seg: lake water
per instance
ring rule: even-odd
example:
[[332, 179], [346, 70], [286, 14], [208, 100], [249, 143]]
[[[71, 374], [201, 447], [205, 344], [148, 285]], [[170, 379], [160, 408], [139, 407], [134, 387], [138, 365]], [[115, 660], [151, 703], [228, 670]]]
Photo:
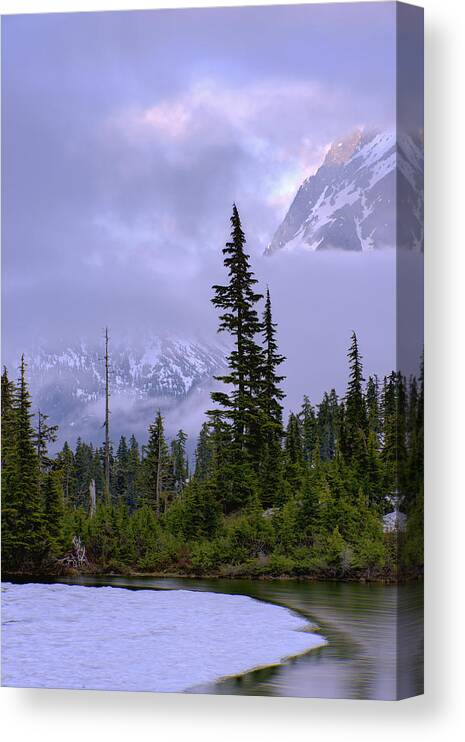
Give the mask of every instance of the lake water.
[[13, 685], [115, 688], [133, 690], [180, 690], [206, 693], [344, 698], [393, 699], [423, 692], [423, 639], [422, 624], [423, 586], [419, 583], [393, 585], [275, 580], [210, 580], [109, 577], [68, 580], [68, 589], [61, 584], [6, 586], [12, 591], [4, 603], [1, 620], [8, 621], [2, 633], [3, 683]]

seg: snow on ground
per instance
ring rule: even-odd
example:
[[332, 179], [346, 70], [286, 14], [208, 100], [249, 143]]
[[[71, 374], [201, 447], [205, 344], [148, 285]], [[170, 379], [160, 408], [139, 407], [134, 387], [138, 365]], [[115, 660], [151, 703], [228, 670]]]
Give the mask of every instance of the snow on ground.
[[130, 590], [120, 588], [30, 584], [16, 585], [5, 583], [2, 588], [2, 686], [147, 691], [182, 691], [197, 685], [211, 682], [223, 676], [241, 673], [259, 666], [274, 664], [286, 657], [298, 654], [326, 643], [321, 636], [303, 631], [309, 624], [302, 618], [283, 608], [243, 596], [179, 590], [168, 591]]

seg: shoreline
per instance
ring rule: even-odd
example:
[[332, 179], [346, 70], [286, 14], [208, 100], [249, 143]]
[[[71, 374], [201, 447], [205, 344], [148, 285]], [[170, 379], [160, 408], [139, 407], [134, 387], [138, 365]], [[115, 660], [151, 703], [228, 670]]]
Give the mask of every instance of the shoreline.
[[[158, 577], [147, 572], [124, 576], [120, 574], [96, 574], [89, 571], [67, 576], [30, 576], [29, 580], [40, 579], [52, 583], [79, 584], [83, 586], [126, 588], [130, 590], [189, 590], [246, 595], [258, 601], [279, 606], [304, 619], [307, 624], [304, 630], [326, 639], [327, 643], [297, 654], [283, 656], [278, 663], [255, 667], [236, 674], [223, 675], [213, 681], [192, 685], [182, 692], [189, 694], [288, 696], [307, 698], [320, 697], [319, 676], [321, 663], [330, 669], [331, 688], [323, 697], [360, 698], [356, 690], [341, 694], [341, 683], [349, 681], [345, 674], [350, 670], [357, 675], [363, 670], [365, 658], [374, 656], [372, 647], [373, 627], [378, 626], [382, 639], [387, 633], [377, 625], [381, 615], [383, 626], [390, 626], [390, 610], [398, 590], [406, 589], [421, 602], [423, 590], [417, 580], [409, 580], [410, 587], [399, 585], [397, 589], [367, 584], [362, 590], [355, 581], [339, 581], [341, 589], [346, 589], [354, 596], [350, 605], [366, 606], [365, 620], [348, 626], [343, 621], [346, 611], [344, 601], [327, 602], [326, 597], [339, 594], [336, 580], [316, 580], [309, 581], [307, 590], [305, 577], [298, 580], [288, 578], [242, 580], [225, 578], [223, 585], [217, 575], [210, 581], [193, 575], [176, 577], [165, 573]], [[394, 688], [395, 680], [385, 659], [391, 655], [383, 649], [382, 661], [377, 670]], [[393, 700], [394, 696], [389, 693], [381, 695], [374, 692], [369, 697], [374, 699]], [[335, 658], [346, 660], [335, 672], [333, 667]], [[409, 603], [415, 611], [417, 605], [415, 597]], [[169, 584], [170, 579], [179, 580], [179, 584]], [[196, 579], [205, 584], [195, 584]]]
[[49, 570], [14, 572], [2, 570], [2, 581], [11, 579], [21, 581], [31, 577], [38, 580], [77, 578], [85, 577], [94, 578], [139, 578], [205, 580], [248, 580], [260, 582], [269, 582], [275, 580], [305, 582], [330, 582], [382, 584], [388, 585], [403, 584], [407, 582], [422, 582], [424, 577], [423, 569], [409, 570], [397, 575], [392, 575], [379, 573], [369, 574], [340, 574], [336, 573], [291, 575], [286, 573], [278, 575], [263, 573], [258, 574], [245, 571], [235, 571], [220, 573], [168, 572], [140, 572], [131, 570], [122, 572], [108, 571], [98, 569], [80, 570], [70, 569], [62, 572]]

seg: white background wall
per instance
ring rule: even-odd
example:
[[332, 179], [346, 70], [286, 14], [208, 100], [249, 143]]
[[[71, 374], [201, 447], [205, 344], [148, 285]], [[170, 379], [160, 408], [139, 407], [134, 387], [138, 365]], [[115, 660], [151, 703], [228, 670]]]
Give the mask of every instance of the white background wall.
[[[320, 739], [329, 742], [335, 740], [418, 741], [459, 739], [459, 726], [465, 706], [465, 612], [464, 589], [465, 494], [464, 387], [465, 248], [464, 137], [465, 45], [463, 0], [423, 0], [426, 15], [426, 295], [427, 467], [426, 691], [425, 696], [396, 704], [379, 702], [136, 694], [0, 689], [0, 729], [4, 739], [19, 742], [26, 740], [60, 742], [139, 739], [178, 740], [262, 740]], [[200, 0], [135, 2], [116, 0], [0, 0], [1, 13], [220, 5], [238, 5], [247, 3]]]

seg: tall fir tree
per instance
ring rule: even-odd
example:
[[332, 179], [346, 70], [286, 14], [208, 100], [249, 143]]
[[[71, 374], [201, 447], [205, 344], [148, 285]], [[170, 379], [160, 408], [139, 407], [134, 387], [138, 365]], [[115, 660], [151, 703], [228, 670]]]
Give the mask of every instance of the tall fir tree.
[[16, 389], [15, 384], [9, 379], [6, 367], [4, 367], [1, 378], [1, 434], [2, 442], [1, 453], [2, 475], [3, 484], [2, 491], [8, 492], [10, 488], [9, 481], [9, 477], [13, 476], [15, 460], [16, 426], [16, 411], [15, 407]]
[[127, 495], [128, 483], [129, 452], [126, 437], [121, 435], [116, 454], [115, 461], [112, 473], [113, 483], [113, 488], [117, 501], [126, 500]]
[[128, 472], [127, 495], [126, 499], [129, 510], [131, 512], [136, 508], [139, 496], [138, 487], [140, 477], [141, 465], [140, 450], [139, 445], [134, 435], [132, 434], [129, 442], [128, 463]]
[[158, 517], [166, 503], [166, 499], [173, 490], [174, 485], [173, 481], [172, 464], [164, 434], [164, 424], [160, 410], [158, 410], [155, 421], [149, 428], [149, 437], [145, 452], [145, 456], [143, 464], [144, 474], [144, 499], [155, 511]]
[[45, 533], [49, 551], [52, 556], [57, 556], [62, 552], [64, 545], [64, 506], [62, 480], [62, 472], [51, 467], [44, 476], [43, 487], [44, 523]]
[[405, 503], [411, 495], [409, 491], [409, 483], [407, 479], [407, 426], [408, 406], [406, 384], [405, 378], [401, 372], [397, 372], [396, 381], [396, 415], [397, 457], [397, 476], [398, 486]]
[[[263, 351], [257, 340], [262, 329], [256, 306], [262, 295], [255, 291], [256, 280], [251, 269], [249, 256], [245, 251], [245, 237], [236, 205], [234, 205], [231, 220], [231, 239], [223, 250], [224, 264], [228, 272], [228, 284], [214, 286], [213, 305], [221, 311], [219, 331], [228, 333], [233, 341], [233, 348], [228, 357], [228, 373], [215, 378], [227, 386], [227, 391], [216, 391], [212, 393], [212, 400], [219, 405], [223, 420], [231, 426], [232, 442], [229, 450], [232, 499], [240, 505], [245, 505], [253, 493], [253, 471], [258, 472], [262, 451], [257, 442], [257, 432], [260, 426], [260, 398], [262, 386]], [[218, 410], [209, 411], [215, 415]]]
[[15, 472], [11, 481], [10, 506], [15, 519], [8, 534], [6, 546], [6, 562], [19, 569], [36, 568], [40, 563], [46, 552], [46, 544], [43, 511], [40, 492], [40, 478], [39, 463], [34, 444], [34, 431], [32, 425], [31, 401], [26, 378], [26, 363], [22, 355], [14, 405], [16, 422], [15, 449]]
[[322, 401], [318, 406], [318, 412], [317, 416], [318, 426], [318, 434], [320, 445], [320, 453], [321, 459], [325, 461], [332, 460], [335, 455], [337, 443], [340, 436], [341, 418], [343, 411], [340, 405], [336, 392], [333, 388], [329, 393], [325, 392]]
[[301, 424], [303, 450], [304, 460], [308, 463], [312, 462], [317, 441], [318, 435], [317, 421], [314, 408], [307, 395], [305, 395], [303, 401], [302, 407], [298, 417]]
[[76, 494], [76, 478], [74, 458], [74, 454], [67, 441], [65, 441], [62, 450], [58, 453], [57, 458], [59, 466], [62, 472], [63, 491], [65, 506], [74, 505]]
[[362, 470], [366, 462], [366, 447], [368, 427], [365, 399], [363, 391], [364, 380], [363, 376], [362, 357], [359, 351], [357, 337], [353, 331], [351, 341], [351, 345], [348, 352], [349, 366], [349, 380], [345, 400], [345, 441], [347, 460], [354, 463]]
[[174, 488], [176, 493], [180, 493], [186, 485], [188, 478], [188, 463], [186, 453], [186, 447], [187, 435], [181, 428], [171, 443], [171, 452], [173, 467]]
[[195, 467], [194, 474], [196, 478], [201, 481], [205, 480], [210, 473], [213, 453], [213, 446], [208, 423], [204, 422], [201, 427], [197, 443], [195, 454]]
[[6, 367], [4, 367], [1, 379], [1, 472], [2, 476], [1, 497], [2, 512], [1, 516], [2, 550], [2, 559], [5, 567], [14, 563], [16, 541], [15, 537], [18, 503], [16, 502], [17, 492], [16, 486], [18, 473], [17, 468], [16, 442], [17, 430], [17, 412], [15, 404], [17, 394], [15, 384], [9, 379]]
[[56, 442], [58, 433], [58, 425], [50, 425], [48, 422], [49, 416], [38, 410], [37, 413], [37, 423], [34, 435], [34, 439], [39, 466], [41, 474], [45, 474], [47, 470], [51, 465], [51, 461], [48, 456], [48, 446], [51, 444]]
[[[87, 508], [89, 503], [89, 487], [92, 479], [96, 480], [95, 473], [96, 468], [100, 466], [100, 457], [98, 453], [94, 451], [93, 446], [83, 442], [81, 438], [77, 438], [76, 447], [74, 457], [74, 469], [76, 485], [75, 500], [75, 506], [80, 507]], [[95, 454], [98, 460], [95, 462]]]
[[285, 480], [290, 490], [290, 495], [292, 496], [298, 493], [302, 486], [304, 475], [304, 457], [303, 452], [301, 427], [298, 416], [293, 413], [290, 413], [286, 431], [284, 453], [285, 462], [284, 471]]
[[261, 447], [262, 452], [259, 472], [263, 507], [269, 507], [274, 504], [282, 486], [282, 440], [283, 436], [282, 415], [282, 401], [285, 396], [280, 386], [285, 377], [278, 374], [277, 368], [285, 361], [285, 357], [279, 354], [276, 336], [276, 329], [277, 325], [273, 322], [270, 293], [267, 286], [263, 325], [264, 355], [262, 377], [261, 408], [261, 415], [257, 417], [256, 423], [259, 427], [259, 432], [257, 436], [257, 445]]
[[381, 420], [379, 398], [379, 383], [378, 378], [375, 374], [374, 376], [369, 376], [366, 389], [366, 406], [368, 430], [373, 432], [378, 440], [381, 433]]
[[397, 493], [398, 488], [397, 465], [397, 402], [396, 373], [393, 371], [389, 376], [384, 378], [382, 396], [382, 407], [383, 427], [382, 431], [383, 445], [381, 453], [381, 459], [383, 467], [382, 474], [382, 485], [384, 493], [386, 497]]

